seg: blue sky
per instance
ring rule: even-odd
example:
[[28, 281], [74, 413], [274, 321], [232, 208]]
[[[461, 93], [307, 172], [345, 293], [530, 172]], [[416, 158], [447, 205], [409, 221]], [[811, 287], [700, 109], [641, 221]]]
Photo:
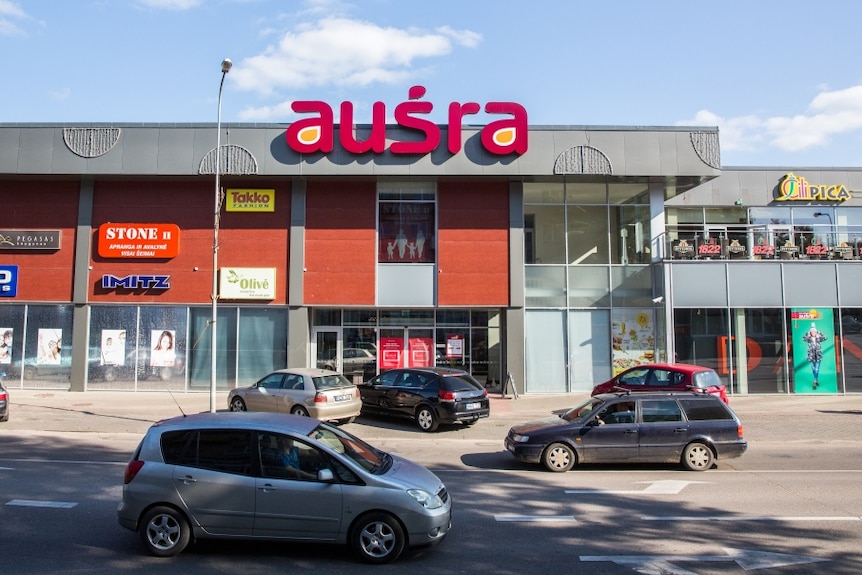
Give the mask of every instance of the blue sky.
[[515, 101], [526, 107], [531, 125], [624, 126], [719, 126], [723, 166], [782, 167], [862, 167], [862, 69], [858, 39], [862, 3], [843, 0], [725, 0], [721, 2], [610, 0], [67, 0], [0, 0], [0, 52], [5, 56], [0, 84], [0, 123], [177, 122], [216, 122], [221, 59], [230, 57], [234, 65], [226, 78], [222, 101], [222, 122], [290, 122], [298, 117], [289, 109], [292, 100], [324, 100], [337, 110], [343, 100], [354, 102], [358, 123], [369, 123], [372, 103], [385, 102], [389, 117], [414, 84], [427, 87], [426, 100], [435, 104], [431, 119], [445, 124], [448, 102]]

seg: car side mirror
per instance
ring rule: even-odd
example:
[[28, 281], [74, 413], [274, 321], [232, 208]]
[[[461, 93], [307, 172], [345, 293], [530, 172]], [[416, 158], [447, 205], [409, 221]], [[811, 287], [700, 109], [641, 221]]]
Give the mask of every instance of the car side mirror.
[[333, 481], [334, 477], [332, 470], [328, 468], [318, 470], [317, 477], [318, 481], [329, 482]]

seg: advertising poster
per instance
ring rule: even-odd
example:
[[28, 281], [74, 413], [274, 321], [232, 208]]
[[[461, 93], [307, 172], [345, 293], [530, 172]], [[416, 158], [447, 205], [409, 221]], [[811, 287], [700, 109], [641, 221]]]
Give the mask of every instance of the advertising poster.
[[410, 354], [410, 367], [429, 367], [434, 366], [434, 344], [432, 338], [425, 338], [416, 337], [409, 338]]
[[62, 329], [43, 328], [38, 330], [37, 335], [37, 364], [54, 365], [60, 365], [61, 361], [62, 339]]
[[101, 365], [108, 365], [121, 366], [125, 365], [126, 349], [126, 330], [102, 330], [101, 335]]
[[403, 338], [380, 337], [380, 346], [379, 361], [381, 370], [390, 369], [401, 367], [401, 360], [403, 349]]
[[12, 360], [13, 328], [0, 328], [0, 364], [11, 364]]
[[408, 262], [429, 263], [434, 261], [435, 256], [433, 248], [432, 236], [434, 228], [434, 204], [426, 202], [388, 202], [380, 204], [379, 225], [379, 239], [380, 245], [378, 258], [380, 262], [395, 263]]
[[463, 359], [463, 346], [464, 338], [459, 334], [447, 334], [446, 355], [446, 359]]
[[150, 365], [153, 367], [170, 367], [174, 366], [176, 359], [176, 354], [174, 346], [175, 342], [175, 332], [172, 330], [151, 330], [151, 350]]
[[626, 369], [639, 365], [653, 362], [655, 358], [655, 331], [653, 315], [653, 309], [615, 309], [612, 314], [611, 334], [612, 338], [613, 370], [613, 375], [617, 375]]
[[794, 393], [837, 393], [837, 380], [835, 339], [833, 313], [832, 308], [815, 308], [809, 309], [791, 308], [792, 356], [794, 375]]

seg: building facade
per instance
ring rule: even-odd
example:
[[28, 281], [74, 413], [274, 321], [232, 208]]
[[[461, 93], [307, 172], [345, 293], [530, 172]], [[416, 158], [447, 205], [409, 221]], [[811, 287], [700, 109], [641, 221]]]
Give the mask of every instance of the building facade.
[[[452, 120], [446, 125], [402, 123], [343, 127], [326, 122], [318, 102], [313, 118], [288, 125], [224, 124], [217, 163], [216, 125], [0, 125], [0, 333], [4, 335], [0, 364], [10, 388], [209, 391], [213, 364], [220, 391], [252, 383], [270, 370], [290, 366], [327, 366], [359, 379], [399, 365], [450, 365], [466, 369], [493, 391], [509, 378], [524, 393], [582, 393], [629, 365], [670, 358], [716, 367], [733, 393], [842, 393], [862, 390], [860, 298], [852, 288], [861, 273], [857, 235], [862, 238], [862, 206], [852, 190], [862, 190], [862, 172], [850, 170], [721, 170], [717, 130], [700, 128], [535, 127], [514, 104], [488, 103], [485, 109], [502, 117], [484, 126], [464, 126]], [[811, 322], [823, 334], [819, 380], [802, 383], [810, 363], [800, 354]], [[790, 178], [815, 196], [791, 200], [778, 195]], [[217, 335], [215, 360], [211, 353], [212, 331]]]

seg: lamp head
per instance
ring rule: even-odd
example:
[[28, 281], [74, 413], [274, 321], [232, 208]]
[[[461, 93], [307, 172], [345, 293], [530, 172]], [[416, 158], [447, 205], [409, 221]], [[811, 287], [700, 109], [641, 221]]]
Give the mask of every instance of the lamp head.
[[232, 66], [232, 62], [229, 58], [225, 58], [222, 62], [221, 65], [222, 73], [225, 74], [230, 70]]

